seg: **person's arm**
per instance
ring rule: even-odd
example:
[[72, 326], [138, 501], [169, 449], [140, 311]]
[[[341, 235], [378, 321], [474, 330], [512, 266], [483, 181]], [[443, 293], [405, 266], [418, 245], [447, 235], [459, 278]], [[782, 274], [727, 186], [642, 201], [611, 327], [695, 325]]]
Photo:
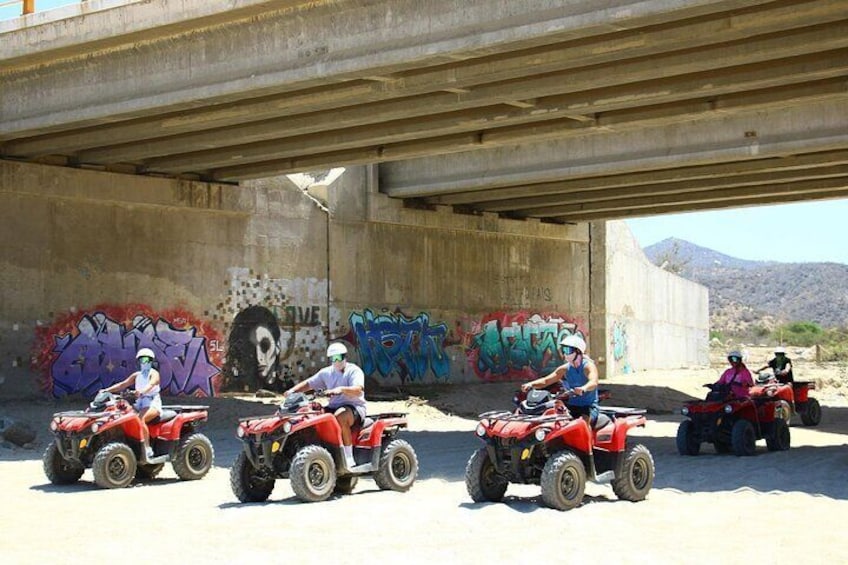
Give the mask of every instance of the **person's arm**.
[[588, 362], [584, 368], [584, 374], [588, 379], [587, 383], [574, 389], [575, 393], [579, 396], [586, 392], [590, 392], [598, 387], [599, 384], [599, 380], [597, 368], [594, 363]]
[[134, 372], [128, 377], [124, 380], [120, 382], [114, 384], [106, 388], [102, 389], [105, 392], [113, 393], [118, 392], [128, 387], [135, 382], [135, 379], [138, 373]]
[[282, 393], [284, 397], [294, 393], [311, 391], [312, 389], [309, 383], [310, 379], [307, 379], [298, 383]]
[[543, 388], [562, 379], [562, 375], [566, 369], [566, 365], [562, 365], [547, 375], [521, 385], [521, 390], [526, 391], [535, 388]]
[[355, 370], [352, 375], [350, 384], [333, 388], [326, 391], [327, 395], [341, 395], [355, 397], [363, 396], [364, 388], [364, 373], [360, 370]]

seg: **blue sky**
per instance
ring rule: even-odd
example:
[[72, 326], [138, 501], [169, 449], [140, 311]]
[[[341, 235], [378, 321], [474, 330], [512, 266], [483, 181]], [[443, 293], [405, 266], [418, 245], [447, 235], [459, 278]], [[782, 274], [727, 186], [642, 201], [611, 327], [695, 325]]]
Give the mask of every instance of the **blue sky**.
[[645, 247], [669, 237], [675, 237], [738, 258], [752, 260], [770, 260], [786, 262], [834, 262], [848, 264], [848, 199], [840, 199], [781, 205], [760, 206], [725, 210], [657, 216], [627, 220], [628, 225], [641, 246]]
[[[79, 0], [35, 0], [36, 11], [41, 12], [56, 7], [71, 4], [79, 3]], [[8, 6], [0, 7], [0, 20], [10, 19], [21, 15], [22, 7], [22, 2]]]

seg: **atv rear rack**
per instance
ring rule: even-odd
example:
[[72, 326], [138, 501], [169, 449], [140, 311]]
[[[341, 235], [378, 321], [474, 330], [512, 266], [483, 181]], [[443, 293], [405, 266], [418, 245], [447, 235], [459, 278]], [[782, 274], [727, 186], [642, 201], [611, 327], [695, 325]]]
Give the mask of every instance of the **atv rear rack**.
[[569, 421], [573, 419], [568, 413], [559, 414], [543, 415], [519, 414], [504, 410], [496, 410], [483, 413], [478, 416], [479, 419], [492, 419], [522, 422], [544, 422]]

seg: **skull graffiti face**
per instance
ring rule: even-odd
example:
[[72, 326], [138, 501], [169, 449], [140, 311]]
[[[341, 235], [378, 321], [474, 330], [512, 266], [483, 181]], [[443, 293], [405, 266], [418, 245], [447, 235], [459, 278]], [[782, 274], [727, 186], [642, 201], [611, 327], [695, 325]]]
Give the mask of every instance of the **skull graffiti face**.
[[279, 347], [270, 330], [264, 326], [257, 326], [252, 332], [250, 337], [251, 341], [255, 346], [257, 365], [257, 370], [262, 377], [267, 377], [274, 368], [279, 351]]

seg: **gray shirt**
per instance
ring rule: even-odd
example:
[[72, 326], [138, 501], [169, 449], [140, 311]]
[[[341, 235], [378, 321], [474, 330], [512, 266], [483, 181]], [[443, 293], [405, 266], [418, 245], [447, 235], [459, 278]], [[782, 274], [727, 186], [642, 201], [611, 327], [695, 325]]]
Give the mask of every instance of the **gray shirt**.
[[362, 387], [363, 391], [359, 396], [340, 395], [332, 396], [328, 403], [328, 408], [333, 409], [343, 405], [351, 405], [361, 408], [360, 413], [365, 414], [366, 402], [364, 392], [365, 379], [362, 369], [353, 363], [347, 362], [343, 372], [336, 371], [333, 365], [324, 368], [307, 380], [309, 387], [314, 390], [325, 390], [341, 386], [357, 386]]

